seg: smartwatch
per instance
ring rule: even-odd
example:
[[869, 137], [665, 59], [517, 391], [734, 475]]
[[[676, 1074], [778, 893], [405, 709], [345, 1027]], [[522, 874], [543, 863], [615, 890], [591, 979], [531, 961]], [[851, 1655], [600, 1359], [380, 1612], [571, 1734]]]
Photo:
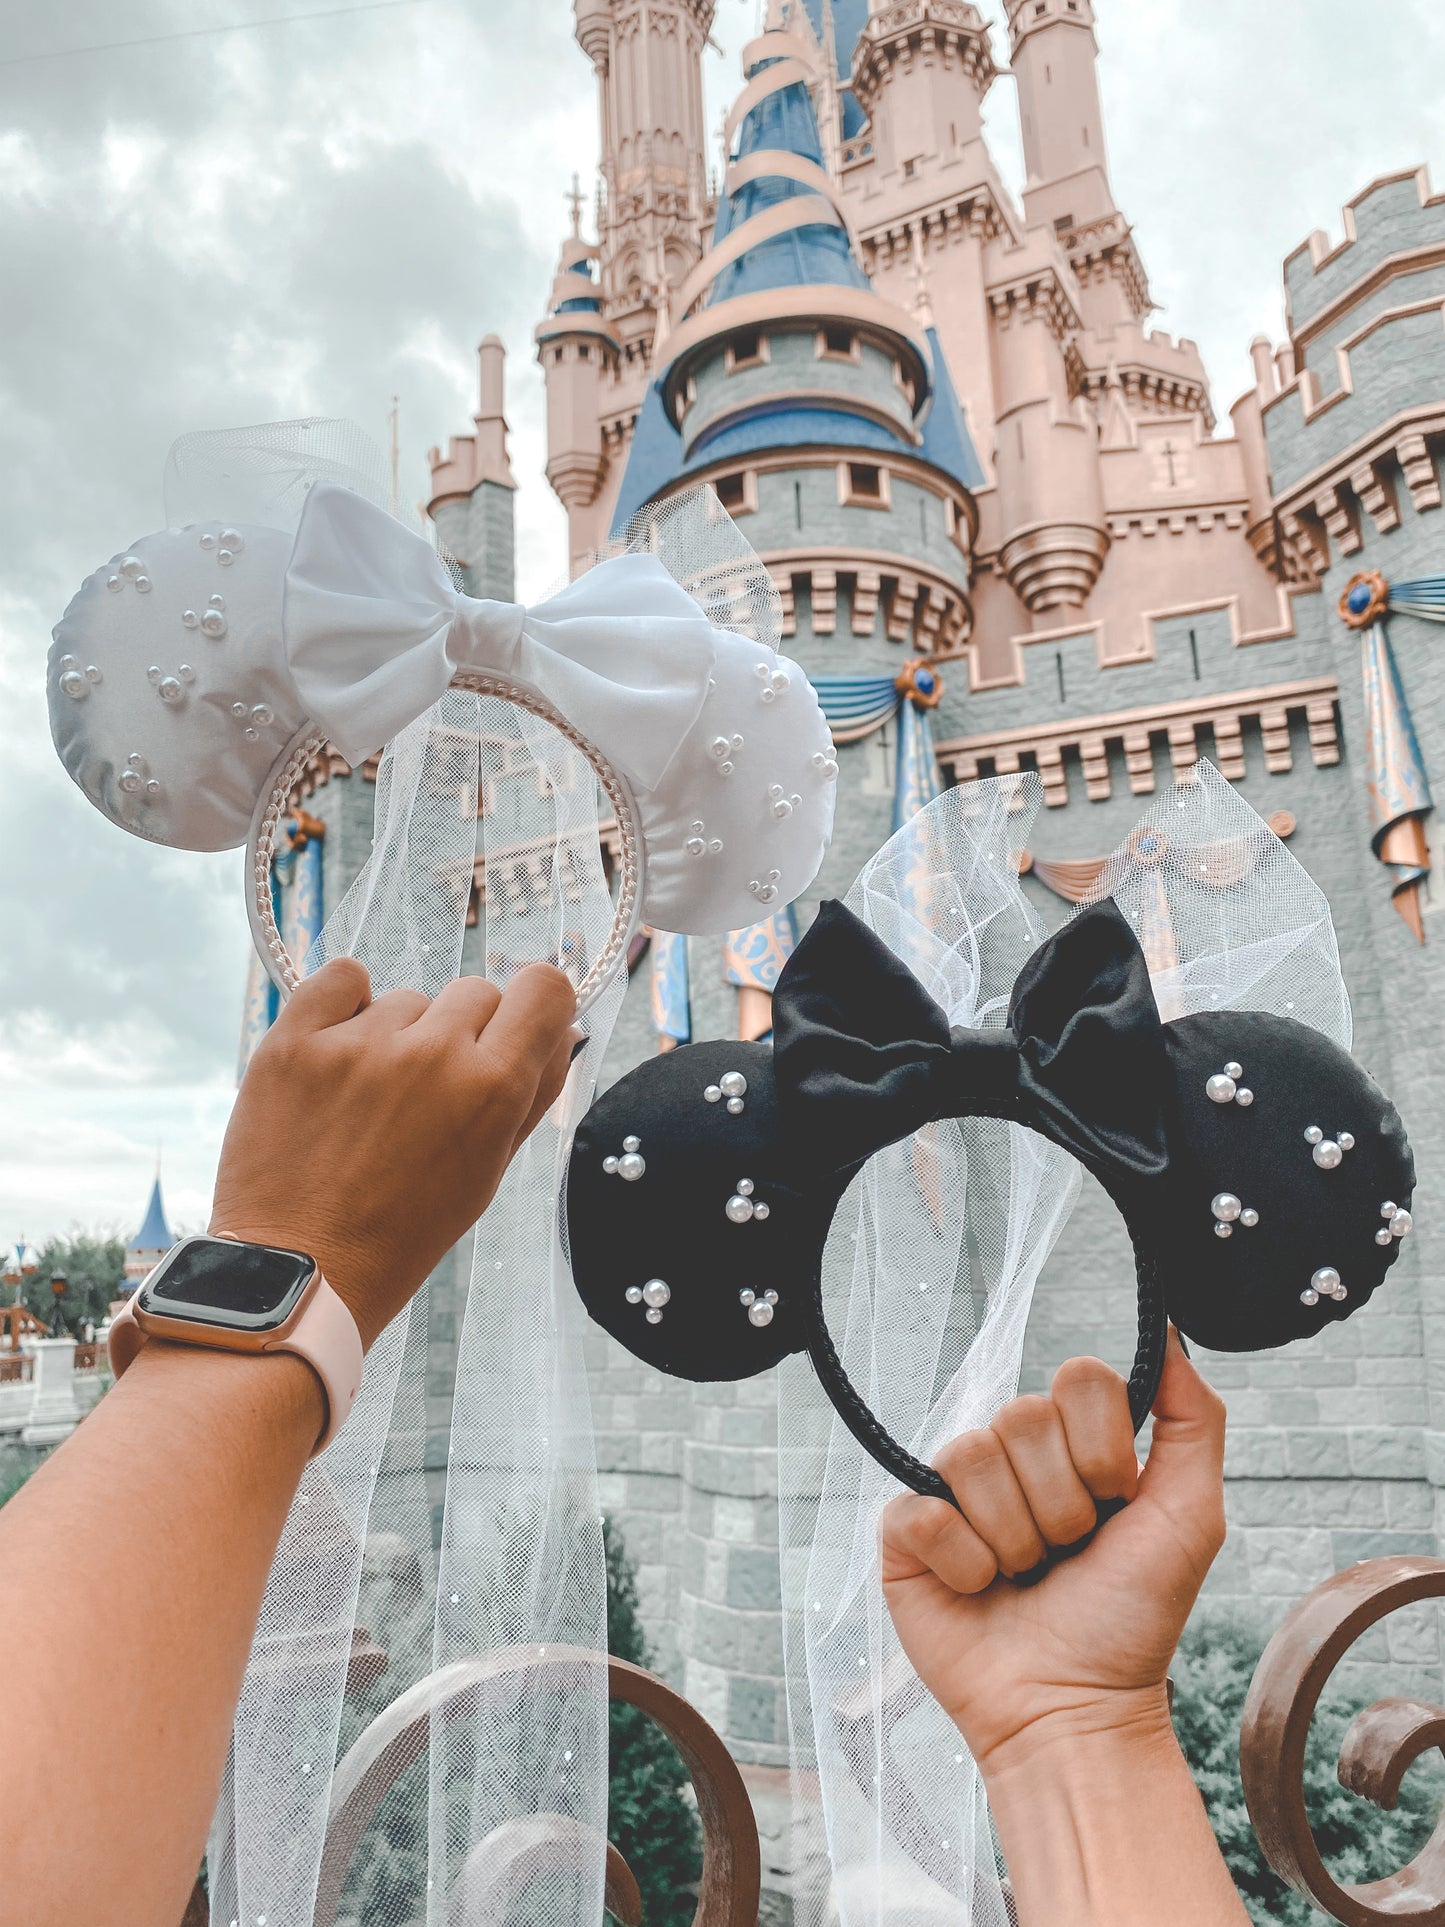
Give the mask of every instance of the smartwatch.
[[182, 1238], [149, 1274], [113, 1322], [108, 1341], [111, 1369], [118, 1380], [149, 1337], [231, 1352], [257, 1354], [292, 1353], [306, 1360], [322, 1383], [328, 1415], [312, 1456], [327, 1447], [348, 1417], [360, 1386], [364, 1355], [355, 1319], [308, 1254], [219, 1235]]

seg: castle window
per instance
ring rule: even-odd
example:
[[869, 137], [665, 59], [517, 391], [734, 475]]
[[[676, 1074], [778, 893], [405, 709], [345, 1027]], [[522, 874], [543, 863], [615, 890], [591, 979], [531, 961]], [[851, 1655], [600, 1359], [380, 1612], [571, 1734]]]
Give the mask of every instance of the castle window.
[[889, 509], [891, 501], [888, 471], [880, 465], [851, 461], [838, 464], [840, 504]]
[[767, 339], [759, 330], [754, 329], [734, 336], [726, 348], [725, 359], [726, 372], [732, 373], [768, 362], [770, 358]]
[[1054, 230], [1057, 236], [1067, 235], [1075, 225], [1072, 213], [1054, 218]]
[[590, 351], [590, 344], [583, 343], [579, 345], [578, 353], [581, 360], [586, 361], [590, 360], [591, 356]]
[[721, 504], [732, 516], [755, 511], [757, 506], [756, 474], [750, 470], [735, 474], [723, 476], [714, 481], [713, 486]]
[[861, 359], [861, 350], [859, 338], [853, 330], [840, 324], [828, 324], [819, 330], [815, 339], [815, 350], [817, 358], [840, 360], [857, 364]]

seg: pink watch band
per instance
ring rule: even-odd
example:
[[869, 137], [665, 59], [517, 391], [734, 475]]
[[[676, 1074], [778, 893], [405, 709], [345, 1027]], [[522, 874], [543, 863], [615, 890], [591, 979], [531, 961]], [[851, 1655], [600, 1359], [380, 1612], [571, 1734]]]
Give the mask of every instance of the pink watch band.
[[[244, 1346], [214, 1342], [199, 1335], [202, 1328], [165, 1321], [164, 1336], [178, 1342], [254, 1355], [293, 1353], [306, 1361], [320, 1379], [327, 1406], [326, 1424], [311, 1453], [314, 1457], [328, 1446], [344, 1424], [359, 1392], [365, 1355], [355, 1320], [342, 1300], [319, 1271], [294, 1326], [261, 1345]], [[136, 1312], [142, 1284], [113, 1321], [107, 1342], [111, 1365], [116, 1380], [123, 1375], [147, 1340], [149, 1315]]]

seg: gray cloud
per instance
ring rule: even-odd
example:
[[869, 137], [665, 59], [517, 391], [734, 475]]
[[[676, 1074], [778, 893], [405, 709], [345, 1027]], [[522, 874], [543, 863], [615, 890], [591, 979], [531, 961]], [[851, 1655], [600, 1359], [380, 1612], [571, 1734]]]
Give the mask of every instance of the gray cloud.
[[[509, 342], [523, 588], [540, 589], [562, 566], [561, 518], [542, 477], [544, 396], [530, 346], [567, 220], [561, 196], [575, 168], [589, 182], [596, 152], [595, 91], [566, 0], [426, 0], [416, 7], [0, 68], [0, 348], [0, 690], [7, 730], [1, 773], [0, 1075], [24, 1089], [38, 1129], [0, 1132], [0, 1236], [118, 1210], [129, 1158], [141, 1193], [155, 1137], [165, 1135], [194, 1218], [202, 1209], [236, 1041], [246, 949], [237, 860], [159, 852], [114, 832], [68, 784], [51, 755], [40, 681], [49, 629], [82, 576], [121, 542], [160, 524], [160, 468], [179, 432], [312, 412], [352, 416], [381, 440], [392, 394], [401, 396], [406, 499], [425, 493], [425, 448], [468, 426], [479, 335], [494, 328]], [[1160, 324], [1201, 341], [1221, 414], [1247, 379], [1250, 335], [1280, 329], [1279, 261], [1374, 175], [1432, 157], [1445, 22], [1432, 0], [1397, 0], [1368, 22], [1345, 0], [1097, 0], [1112, 174], [1165, 310]], [[9, 9], [7, 55], [271, 15], [285, 0], [149, 0], [118, 15], [108, 0], [74, 0], [62, 10]], [[737, 52], [757, 27], [755, 0], [720, 0], [708, 81], [712, 124], [738, 86]], [[1019, 177], [1011, 82], [1003, 79], [988, 102], [989, 130], [1006, 177]], [[67, 1145], [75, 1170], [55, 1181]]]

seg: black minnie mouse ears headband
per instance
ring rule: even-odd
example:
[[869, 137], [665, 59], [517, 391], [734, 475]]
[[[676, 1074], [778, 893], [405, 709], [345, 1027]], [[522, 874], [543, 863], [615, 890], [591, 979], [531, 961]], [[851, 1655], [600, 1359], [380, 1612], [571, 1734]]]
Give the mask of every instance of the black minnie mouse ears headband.
[[1024, 1125], [1071, 1153], [1099, 1179], [1122, 1213], [1134, 1244], [1139, 1291], [1139, 1341], [1129, 1389], [1136, 1427], [1153, 1403], [1169, 1320], [1196, 1342], [1224, 1351], [1279, 1346], [1347, 1316], [1375, 1292], [1412, 1225], [1413, 1160], [1396, 1110], [1349, 1054], [1307, 1023], [1266, 1011], [1212, 1009], [1163, 1021], [1138, 936], [1111, 900], [1086, 908], [1028, 959], [1014, 986], [1006, 1029], [956, 1028], [899, 957], [844, 905], [827, 902], [782, 974], [774, 998], [775, 1045], [697, 1044], [647, 1062], [598, 1099], [576, 1135], [566, 1191], [573, 1274], [590, 1314], [640, 1359], [674, 1375], [704, 1381], [745, 1378], [803, 1351], [851, 1432], [887, 1471], [919, 1492], [951, 1499], [945, 1483], [890, 1436], [846, 1376], [823, 1315], [822, 1258], [829, 1227], [844, 1190], [872, 1154], [941, 1118], [997, 1118]]

